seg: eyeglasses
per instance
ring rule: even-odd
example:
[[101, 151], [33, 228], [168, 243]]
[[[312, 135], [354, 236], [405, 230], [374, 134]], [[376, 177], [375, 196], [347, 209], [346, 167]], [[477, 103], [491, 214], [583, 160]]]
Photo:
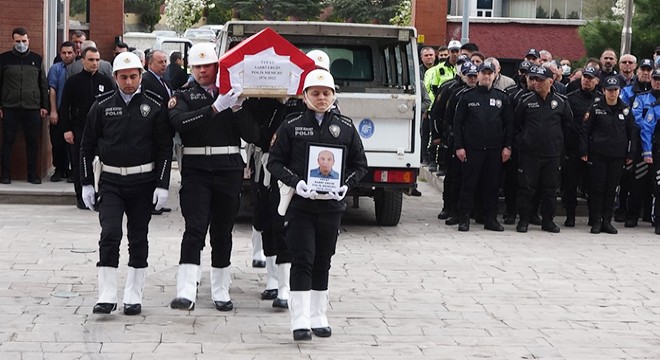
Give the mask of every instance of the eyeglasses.
[[636, 62], [630, 61], [622, 61], [619, 63], [626, 64], [633, 64]]

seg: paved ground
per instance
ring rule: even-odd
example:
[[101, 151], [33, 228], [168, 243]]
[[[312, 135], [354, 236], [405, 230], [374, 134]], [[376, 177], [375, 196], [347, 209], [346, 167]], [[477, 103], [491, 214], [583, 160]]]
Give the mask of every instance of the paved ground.
[[[406, 198], [400, 226], [385, 228], [375, 226], [371, 201], [362, 201], [363, 208], [347, 212], [332, 267], [329, 319], [334, 332], [331, 338], [296, 344], [288, 331], [289, 313], [273, 311], [269, 301], [258, 300], [265, 281], [263, 269], [250, 268], [249, 223], [236, 225], [231, 293], [236, 309], [228, 313], [217, 312], [211, 304], [207, 271], [204, 276], [195, 312], [169, 310], [168, 304], [175, 293], [175, 273], [183, 224], [177, 205], [172, 213], [153, 218], [150, 236], [150, 264], [142, 316], [125, 317], [120, 310], [107, 317], [90, 314], [97, 295], [95, 263], [99, 229], [97, 214], [62, 205], [0, 205], [0, 360], [70, 359], [406, 359], [660, 359], [660, 239], [647, 223], [635, 229], [621, 229], [618, 235], [590, 235], [582, 217], [576, 229], [563, 229], [560, 234], [547, 234], [534, 227], [526, 234], [517, 234], [510, 225], [504, 233], [486, 232], [474, 223], [470, 233], [460, 233], [435, 219], [441, 203], [439, 191], [425, 183], [421, 183], [422, 198]], [[122, 285], [126, 271], [124, 255], [119, 278]], [[173, 191], [170, 206], [178, 202]], [[209, 266], [208, 251], [202, 261]]]

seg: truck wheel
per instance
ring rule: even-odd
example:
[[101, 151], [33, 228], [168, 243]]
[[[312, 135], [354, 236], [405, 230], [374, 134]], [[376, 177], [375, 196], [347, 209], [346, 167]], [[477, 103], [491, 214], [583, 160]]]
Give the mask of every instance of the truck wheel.
[[374, 195], [376, 222], [381, 226], [396, 226], [399, 222], [401, 216], [402, 204], [402, 192], [398, 191], [390, 191], [380, 190]]

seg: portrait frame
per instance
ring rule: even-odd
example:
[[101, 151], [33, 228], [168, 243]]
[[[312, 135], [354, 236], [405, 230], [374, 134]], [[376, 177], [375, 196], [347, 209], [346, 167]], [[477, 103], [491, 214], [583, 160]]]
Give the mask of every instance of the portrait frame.
[[[345, 159], [346, 147], [341, 145], [316, 143], [308, 143], [306, 153], [305, 180], [310, 189], [322, 194], [327, 193], [332, 190], [340, 188], [343, 184], [345, 165]], [[319, 159], [322, 154], [327, 159], [328, 153], [331, 153], [334, 160], [329, 172], [322, 173], [328, 169], [321, 169]]]

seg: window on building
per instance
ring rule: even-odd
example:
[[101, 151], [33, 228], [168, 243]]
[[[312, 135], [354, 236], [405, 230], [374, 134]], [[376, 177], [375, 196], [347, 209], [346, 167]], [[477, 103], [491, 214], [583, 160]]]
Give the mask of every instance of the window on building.
[[[561, 19], [580, 19], [582, 16], [582, 0], [476, 0], [471, 2], [471, 16], [482, 17], [496, 17], [501, 16], [515, 18]], [[463, 0], [448, 0], [448, 15], [461, 16], [463, 7]]]
[[492, 17], [493, 15], [493, 0], [477, 0], [476, 3], [476, 16], [479, 17]]

